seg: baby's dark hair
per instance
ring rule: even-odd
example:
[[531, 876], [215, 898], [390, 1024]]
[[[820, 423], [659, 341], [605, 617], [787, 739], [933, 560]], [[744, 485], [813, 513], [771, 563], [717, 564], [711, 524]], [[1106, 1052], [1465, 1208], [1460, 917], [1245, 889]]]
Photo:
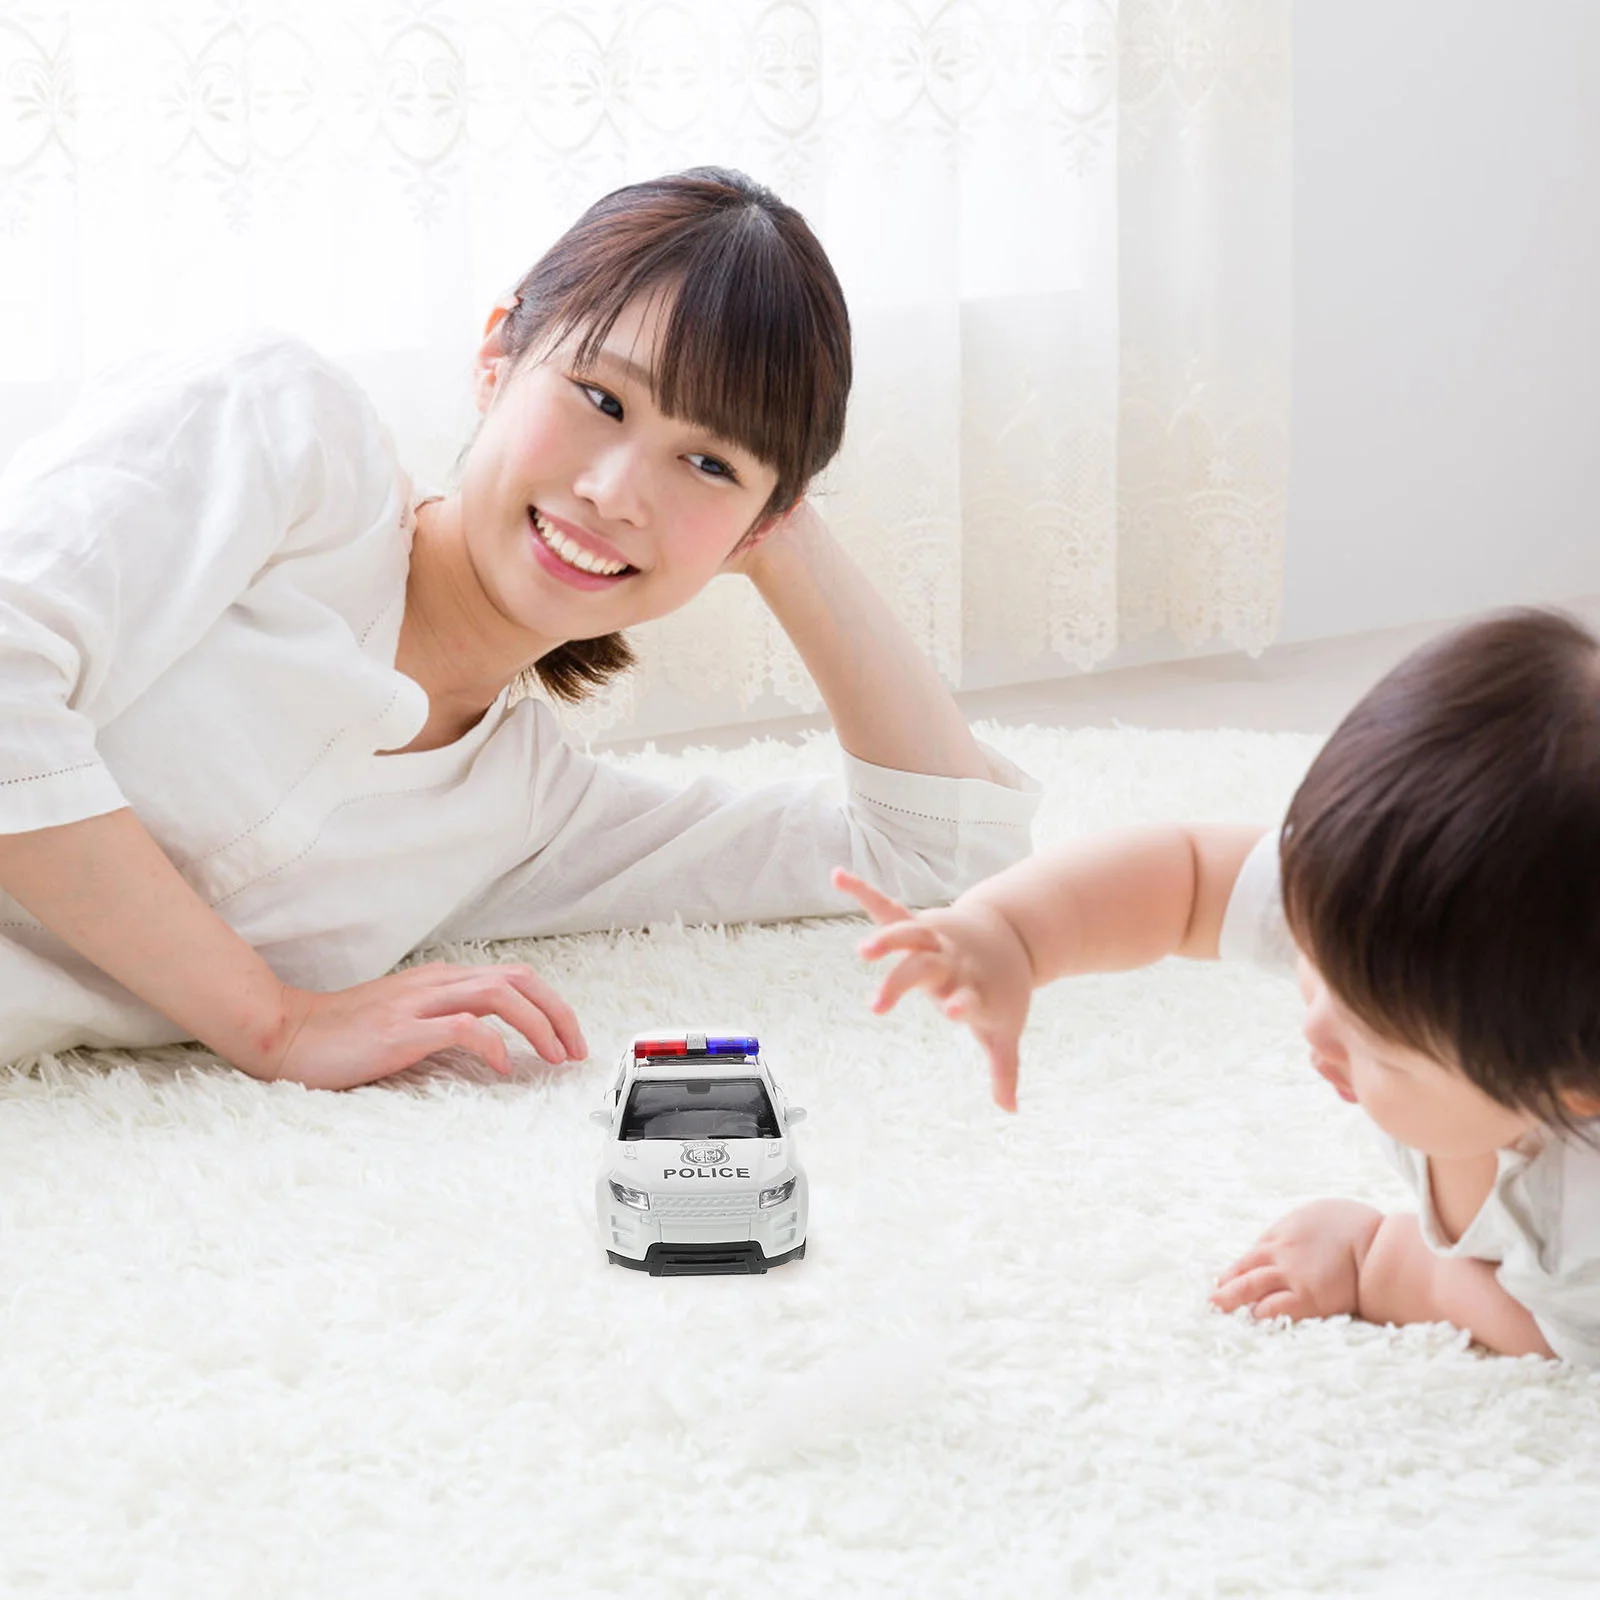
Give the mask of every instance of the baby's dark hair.
[[1504, 612], [1461, 628], [1408, 657], [1357, 704], [1322, 749], [1291, 803], [1280, 846], [1285, 910], [1293, 934], [1339, 1000], [1377, 1035], [1455, 1066], [1497, 1102], [1567, 1128], [1577, 1119], [1562, 1096], [1600, 1094], [1600, 642], [1573, 618], [1548, 609]]
[[[671, 306], [656, 352], [653, 398], [667, 415], [686, 418], [741, 446], [776, 470], [776, 484], [760, 516], [773, 518], [790, 510], [841, 446], [852, 375], [851, 331], [844, 295], [828, 258], [802, 215], [761, 184], [733, 169], [702, 167], [617, 189], [593, 204], [522, 279], [502, 328], [503, 349], [516, 362], [576, 334], [579, 365], [592, 358], [629, 302], [659, 293], [671, 294]], [[550, 694], [576, 702], [635, 660], [623, 634], [565, 642], [532, 668]]]

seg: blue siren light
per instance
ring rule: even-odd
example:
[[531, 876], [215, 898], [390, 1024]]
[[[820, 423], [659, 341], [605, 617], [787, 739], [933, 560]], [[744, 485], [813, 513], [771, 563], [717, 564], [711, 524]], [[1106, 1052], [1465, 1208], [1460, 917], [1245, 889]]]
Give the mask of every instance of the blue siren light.
[[754, 1055], [760, 1054], [758, 1039], [752, 1035], [744, 1037], [708, 1037], [706, 1041], [706, 1050], [708, 1054], [719, 1055], [723, 1054]]

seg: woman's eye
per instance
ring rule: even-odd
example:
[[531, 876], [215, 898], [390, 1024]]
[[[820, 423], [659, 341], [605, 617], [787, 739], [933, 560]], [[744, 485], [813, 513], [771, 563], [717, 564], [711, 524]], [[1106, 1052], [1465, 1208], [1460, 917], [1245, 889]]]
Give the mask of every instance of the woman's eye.
[[734, 482], [739, 482], [737, 474], [729, 464], [716, 457], [701, 453], [692, 453], [686, 458], [701, 472], [708, 477], [724, 479]]
[[606, 416], [619, 421], [624, 417], [623, 408], [619, 400], [603, 388], [574, 380], [580, 390], [595, 408]]

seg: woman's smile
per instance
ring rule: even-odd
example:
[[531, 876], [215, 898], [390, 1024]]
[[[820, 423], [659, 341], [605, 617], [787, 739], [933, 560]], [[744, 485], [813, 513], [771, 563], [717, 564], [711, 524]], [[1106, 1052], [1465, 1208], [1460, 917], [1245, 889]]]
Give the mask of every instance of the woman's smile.
[[638, 570], [591, 533], [530, 506], [528, 512], [535, 555], [543, 568], [574, 587], [590, 590], [609, 588], [635, 574]]

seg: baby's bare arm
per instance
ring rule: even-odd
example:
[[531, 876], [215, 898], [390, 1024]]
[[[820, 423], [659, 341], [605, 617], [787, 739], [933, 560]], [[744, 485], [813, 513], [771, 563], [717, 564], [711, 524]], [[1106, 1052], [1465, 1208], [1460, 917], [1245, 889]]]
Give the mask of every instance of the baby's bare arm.
[[1264, 830], [1256, 825], [1166, 825], [1098, 834], [1037, 854], [974, 887], [961, 898], [993, 907], [1011, 924], [1028, 951], [1036, 986], [1075, 973], [1123, 970], [1144, 966], [1171, 954], [1215, 959], [1225, 909], [1240, 869]]
[[1351, 1313], [1377, 1325], [1445, 1321], [1468, 1331], [1476, 1341], [1499, 1353], [1553, 1355], [1530, 1313], [1499, 1286], [1490, 1263], [1474, 1259], [1436, 1256], [1426, 1245], [1414, 1214], [1381, 1215], [1375, 1208], [1353, 1201], [1324, 1199], [1299, 1208], [1269, 1228], [1256, 1245], [1223, 1273], [1210, 1299], [1225, 1312], [1247, 1307], [1257, 1319], [1285, 1315], [1295, 1319]]
[[1034, 988], [1069, 974], [1127, 969], [1152, 963], [1169, 954], [1215, 957], [1224, 913], [1240, 868], [1263, 831], [1254, 827], [1166, 826], [1099, 835], [1031, 857], [969, 890], [948, 907], [913, 913], [852, 874], [836, 869], [834, 884], [859, 899], [881, 929], [859, 947], [868, 960], [898, 952], [903, 958], [881, 987], [873, 1009], [882, 1013], [912, 988], [924, 988], [951, 1018], [968, 1024], [987, 1054], [996, 1104], [1015, 1111], [1019, 1042]]
[[1358, 1314], [1367, 1321], [1384, 1324], [1443, 1321], [1466, 1330], [1476, 1342], [1500, 1354], [1554, 1356], [1530, 1312], [1498, 1285], [1492, 1264], [1473, 1258], [1435, 1256], [1422, 1238], [1417, 1216], [1410, 1214], [1391, 1214], [1380, 1224], [1361, 1264], [1358, 1285]]

